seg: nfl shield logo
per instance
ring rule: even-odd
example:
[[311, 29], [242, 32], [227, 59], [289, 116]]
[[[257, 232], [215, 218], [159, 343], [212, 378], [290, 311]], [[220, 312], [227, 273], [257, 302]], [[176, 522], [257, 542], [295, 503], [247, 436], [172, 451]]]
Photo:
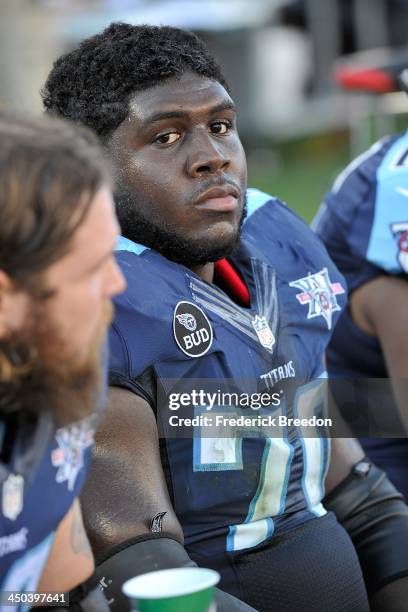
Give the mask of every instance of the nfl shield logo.
[[24, 480], [22, 476], [10, 474], [6, 481], [3, 483], [2, 500], [2, 505], [3, 515], [10, 520], [14, 521], [21, 512], [23, 508], [23, 500]]
[[251, 322], [260, 342], [263, 347], [270, 351], [275, 343], [275, 339], [273, 334], [265, 317], [265, 316], [259, 317], [261, 316], [257, 315], [255, 317]]

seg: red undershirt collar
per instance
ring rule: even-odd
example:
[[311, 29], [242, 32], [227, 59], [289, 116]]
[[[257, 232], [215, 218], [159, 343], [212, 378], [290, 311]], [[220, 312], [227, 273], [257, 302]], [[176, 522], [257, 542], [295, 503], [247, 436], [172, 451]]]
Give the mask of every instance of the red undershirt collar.
[[215, 272], [223, 283], [224, 283], [231, 293], [234, 298], [246, 307], [250, 307], [250, 296], [248, 288], [234, 267], [225, 259], [221, 259], [214, 263]]

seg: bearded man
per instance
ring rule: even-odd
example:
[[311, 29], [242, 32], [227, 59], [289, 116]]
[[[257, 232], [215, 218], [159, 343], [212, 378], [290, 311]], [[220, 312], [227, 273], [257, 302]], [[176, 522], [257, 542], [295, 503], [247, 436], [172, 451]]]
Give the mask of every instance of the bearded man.
[[[57, 120], [24, 120], [2, 115], [0, 119], [0, 482], [2, 488], [0, 530], [0, 609], [9, 610], [12, 604], [19, 610], [29, 609], [33, 603], [67, 604], [64, 594], [87, 580], [94, 571], [94, 559], [83, 527], [78, 495], [87, 474], [95, 430], [104, 404], [105, 390], [104, 349], [106, 330], [111, 318], [111, 298], [124, 288], [124, 279], [115, 262], [113, 252], [118, 230], [110, 188], [110, 173], [96, 140], [87, 130], [79, 131]], [[73, 610], [106, 610], [107, 603], [92, 581], [80, 587], [70, 600]], [[54, 599], [44, 599], [36, 593], [55, 593]]]

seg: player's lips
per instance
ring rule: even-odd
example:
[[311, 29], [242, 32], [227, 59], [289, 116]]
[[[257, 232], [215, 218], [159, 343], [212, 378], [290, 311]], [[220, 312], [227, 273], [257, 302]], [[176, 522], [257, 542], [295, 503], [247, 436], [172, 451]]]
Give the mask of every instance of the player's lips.
[[220, 212], [233, 212], [237, 210], [238, 204], [239, 193], [237, 189], [231, 185], [227, 185], [224, 187], [218, 187], [212, 188], [202, 193], [198, 199], [194, 203], [195, 207], [201, 210], [206, 210]]

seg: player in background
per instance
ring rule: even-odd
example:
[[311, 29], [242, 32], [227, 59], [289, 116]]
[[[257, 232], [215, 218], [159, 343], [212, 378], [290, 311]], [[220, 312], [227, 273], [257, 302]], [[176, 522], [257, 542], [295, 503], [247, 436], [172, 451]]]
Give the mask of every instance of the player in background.
[[[384, 389], [384, 398], [380, 403], [382, 414], [373, 414], [374, 423], [379, 423], [376, 436], [362, 438], [361, 442], [370, 458], [385, 471], [408, 501], [408, 308], [408, 134], [404, 133], [382, 139], [355, 160], [339, 175], [321, 207], [314, 222], [314, 228], [325, 244], [332, 258], [347, 279], [350, 295], [350, 306], [342, 313], [327, 352], [329, 375], [343, 379], [390, 378], [391, 386]], [[378, 437], [391, 430], [392, 437]]]
[[[222, 71], [203, 43], [194, 34], [173, 28], [114, 24], [56, 61], [43, 90], [47, 111], [95, 128], [114, 161], [117, 181], [115, 197], [123, 235], [116, 255], [128, 282], [128, 291], [116, 301], [117, 311], [111, 334], [110, 406], [98, 439], [92, 475], [83, 496], [86, 523], [113, 611], [127, 609], [120, 595], [120, 584], [131, 575], [151, 569], [197, 564], [218, 569], [222, 577], [218, 599], [220, 611], [242, 609], [232, 594], [259, 610], [368, 610], [368, 604], [358, 561], [346, 531], [323, 506], [325, 473], [332, 508], [352, 536], [358, 531], [361, 563], [371, 596], [381, 591], [394, 610], [404, 610], [407, 586], [398, 573], [408, 569], [406, 556], [407, 509], [382, 473], [366, 461], [358, 444], [334, 439], [331, 468], [328, 439], [316, 430], [313, 441], [292, 425], [279, 437], [209, 440], [195, 432], [194, 438], [158, 438], [158, 431], [168, 433], [169, 413], [159, 401], [160, 391], [169, 392], [170, 381], [245, 379], [268, 390], [285, 388], [285, 400], [279, 408], [285, 415], [318, 415], [323, 407], [317, 378], [324, 375], [323, 354], [346, 298], [343, 280], [321, 244], [305, 224], [280, 201], [254, 189], [247, 190], [245, 155], [237, 132], [235, 107]], [[398, 597], [384, 585], [390, 581], [403, 589]], [[190, 418], [196, 414], [190, 405], [177, 413]], [[381, 549], [373, 547], [373, 532]]]
[[71, 598], [72, 610], [108, 610], [107, 603], [96, 583], [89, 579], [94, 572], [94, 559], [83, 525], [78, 495], [87, 474], [95, 430], [106, 401], [106, 355], [103, 349], [112, 311], [111, 298], [124, 289], [124, 280], [112, 254], [119, 230], [112, 201], [110, 173], [95, 137], [87, 130], [78, 131], [62, 121], [19, 119], [1, 113], [0, 120], [0, 541], [0, 610], [28, 610], [33, 602], [50, 605], [50, 599], [34, 598], [34, 593], [56, 593], [52, 603], [65, 609], [61, 594], [77, 587]]

